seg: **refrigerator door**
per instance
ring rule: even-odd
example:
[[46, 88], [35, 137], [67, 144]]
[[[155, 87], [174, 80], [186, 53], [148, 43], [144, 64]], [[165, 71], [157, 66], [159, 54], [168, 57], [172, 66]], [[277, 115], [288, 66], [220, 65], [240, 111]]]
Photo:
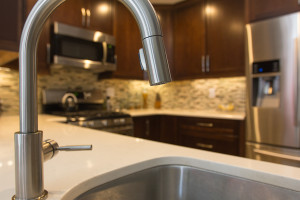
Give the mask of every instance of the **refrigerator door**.
[[279, 17], [246, 25], [247, 30], [248, 50], [248, 65], [246, 69], [247, 77], [247, 141], [249, 141], [280, 146], [296, 148], [300, 148], [299, 127], [299, 103], [298, 92], [300, 88], [298, 85], [298, 61], [299, 55], [298, 51], [299, 35], [299, 25], [300, 13], [295, 13]]
[[255, 143], [247, 142], [246, 145], [246, 157], [258, 160], [270, 162], [287, 165], [298, 167], [300, 167], [300, 150], [296, 149], [292, 149], [282, 148], [266, 145], [263, 145]]

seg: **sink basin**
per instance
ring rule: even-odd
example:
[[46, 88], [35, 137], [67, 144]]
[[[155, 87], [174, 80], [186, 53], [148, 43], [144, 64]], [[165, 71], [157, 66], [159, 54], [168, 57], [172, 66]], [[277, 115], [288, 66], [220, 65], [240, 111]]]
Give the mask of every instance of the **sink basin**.
[[[191, 166], [179, 164], [171, 164], [169, 165], [160, 165], [141, 170], [98, 185], [94, 187], [81, 192], [75, 196], [74, 195], [76, 188], [64, 196], [63, 200], [136, 200], [222, 200], [263, 200], [270, 199], [275, 200], [279, 199], [300, 200], [300, 192], [264, 183], [223, 174], [210, 171]], [[88, 185], [88, 180], [81, 185]], [[91, 182], [95, 183], [96, 179], [92, 179]]]

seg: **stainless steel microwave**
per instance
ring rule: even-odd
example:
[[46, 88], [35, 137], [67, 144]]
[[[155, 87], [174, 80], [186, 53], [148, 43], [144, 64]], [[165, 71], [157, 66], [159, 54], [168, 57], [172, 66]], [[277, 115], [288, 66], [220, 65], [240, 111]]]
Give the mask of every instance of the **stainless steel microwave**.
[[97, 72], [112, 71], [116, 70], [115, 40], [113, 36], [98, 31], [94, 31], [64, 24], [56, 22], [54, 22], [51, 31], [51, 42], [49, 50], [49, 60], [52, 67], [68, 67], [88, 69]]

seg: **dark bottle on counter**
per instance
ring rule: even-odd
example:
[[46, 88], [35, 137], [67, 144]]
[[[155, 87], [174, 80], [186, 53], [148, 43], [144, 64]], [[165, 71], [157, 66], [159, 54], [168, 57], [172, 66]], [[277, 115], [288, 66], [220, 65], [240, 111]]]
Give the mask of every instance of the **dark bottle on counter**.
[[154, 107], [156, 109], [160, 109], [161, 107], [161, 98], [159, 93], [156, 93], [156, 97]]

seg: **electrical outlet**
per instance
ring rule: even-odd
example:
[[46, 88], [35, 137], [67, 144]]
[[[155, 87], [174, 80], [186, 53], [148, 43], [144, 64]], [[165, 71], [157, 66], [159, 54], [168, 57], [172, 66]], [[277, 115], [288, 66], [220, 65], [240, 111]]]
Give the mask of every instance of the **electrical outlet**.
[[110, 87], [106, 89], [106, 95], [110, 97], [114, 97], [115, 95], [115, 89], [112, 87]]
[[209, 98], [215, 98], [216, 96], [215, 92], [215, 88], [210, 88], [209, 91]]

